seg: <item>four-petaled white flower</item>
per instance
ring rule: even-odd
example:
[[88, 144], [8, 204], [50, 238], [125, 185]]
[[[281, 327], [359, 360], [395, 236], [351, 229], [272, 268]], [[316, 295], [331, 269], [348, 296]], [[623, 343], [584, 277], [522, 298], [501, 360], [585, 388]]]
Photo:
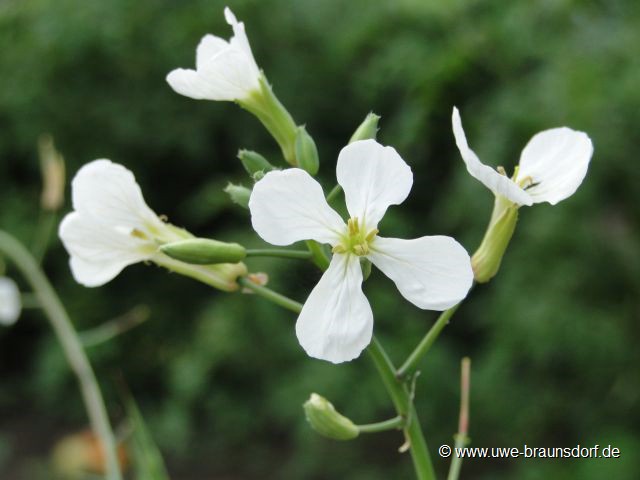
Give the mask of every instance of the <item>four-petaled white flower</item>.
[[16, 322], [20, 315], [22, 307], [20, 292], [14, 281], [7, 277], [0, 276], [0, 324], [7, 326], [11, 325]]
[[196, 56], [196, 70], [188, 69], [176, 69], [169, 73], [166, 79], [170, 86], [179, 94], [195, 99], [203, 99], [219, 101], [240, 101], [249, 97], [252, 93], [260, 90], [260, 71], [254, 59], [248, 39], [246, 35], [243, 22], [238, 22], [231, 10], [226, 6], [224, 13], [227, 23], [232, 26], [234, 34], [229, 41], [210, 34], [204, 36], [197, 47]]
[[235, 281], [238, 275], [246, 274], [246, 268], [243, 264], [189, 265], [175, 260], [160, 252], [159, 245], [190, 238], [191, 234], [163, 221], [148, 207], [132, 172], [123, 166], [105, 159], [89, 162], [78, 171], [72, 182], [72, 200], [74, 211], [66, 215], [59, 226], [59, 235], [70, 256], [70, 265], [75, 280], [88, 287], [100, 286], [112, 280], [128, 265], [148, 260], [184, 275], [191, 276], [222, 290], [231, 291], [239, 288]]
[[288, 245], [301, 240], [313, 240], [333, 246], [333, 256], [329, 266], [305, 303], [296, 325], [296, 331], [300, 344], [310, 356], [338, 363], [356, 358], [371, 341], [373, 324], [372, 310], [362, 291], [363, 276], [359, 259], [367, 258], [395, 283], [401, 294], [410, 302], [423, 309], [444, 310], [456, 304], [466, 296], [473, 279], [469, 256], [463, 247], [452, 238], [444, 236], [427, 236], [411, 240], [379, 237], [377, 226], [389, 206], [400, 204], [409, 194], [413, 181], [411, 169], [392, 147], [384, 147], [372, 139], [352, 143], [341, 150], [337, 163], [337, 179], [344, 191], [347, 208], [351, 217], [346, 224], [326, 201], [320, 184], [304, 171], [296, 168], [269, 172], [254, 187], [249, 203], [253, 228], [264, 240], [275, 245]]
[[513, 179], [508, 178], [504, 172], [499, 172], [481, 162], [475, 153], [469, 148], [462, 125], [458, 109], [454, 107], [452, 117], [453, 130], [457, 145], [469, 173], [492, 191], [495, 195], [504, 197], [515, 204], [529, 206], [535, 203], [547, 202], [554, 205], [572, 195], [583, 181], [593, 152], [593, 145], [587, 134], [564, 127], [551, 129], [540, 132], [533, 136], [521, 153], [520, 160]]

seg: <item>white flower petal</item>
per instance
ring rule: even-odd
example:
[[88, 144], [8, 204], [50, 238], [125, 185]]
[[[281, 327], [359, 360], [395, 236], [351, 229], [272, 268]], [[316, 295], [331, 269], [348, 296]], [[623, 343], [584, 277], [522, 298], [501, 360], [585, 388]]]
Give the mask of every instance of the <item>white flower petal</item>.
[[59, 236], [70, 255], [72, 272], [77, 282], [90, 287], [102, 285], [115, 277], [122, 269], [131, 264], [148, 259], [153, 255], [155, 248], [153, 244], [133, 236], [128, 231], [108, 228], [77, 211], [67, 214], [59, 226]]
[[196, 49], [196, 68], [199, 69], [209, 60], [218, 53], [226, 48], [229, 48], [230, 43], [221, 38], [207, 33], [201, 40]]
[[335, 254], [332, 259], [329, 267], [309, 296], [297, 321], [296, 332], [299, 342], [309, 356], [337, 363], [348, 361], [358, 357], [362, 351], [371, 342], [373, 326], [373, 314], [368, 301], [362, 291], [362, 273], [358, 257], [351, 255]]
[[547, 202], [553, 205], [573, 194], [582, 182], [586, 174], [593, 151], [593, 145], [587, 134], [565, 127], [543, 131], [534, 135], [522, 151], [517, 179], [522, 180], [529, 176], [534, 184], [526, 191], [532, 198], [534, 203]]
[[371, 245], [372, 252], [368, 256], [372, 263], [395, 283], [402, 296], [419, 308], [433, 310], [445, 310], [459, 303], [467, 294], [473, 282], [473, 273], [469, 256], [465, 249], [451, 237], [443, 236], [427, 236], [410, 240], [376, 237]]
[[532, 200], [528, 193], [521, 188], [514, 182], [506, 176], [499, 173], [492, 168], [482, 163], [474, 152], [469, 148], [461, 121], [458, 109], [453, 107], [452, 122], [453, 130], [457, 146], [466, 165], [468, 171], [471, 175], [482, 183], [496, 195], [501, 195], [520, 205], [532, 205]]
[[247, 55], [257, 72], [258, 68], [252, 53], [252, 51], [245, 31], [244, 22], [238, 22], [232, 11], [226, 6], [224, 10], [225, 19], [232, 28], [235, 35], [230, 39], [229, 43], [234, 46], [242, 50]]
[[[166, 77], [167, 82], [176, 93], [198, 100], [205, 99], [211, 99], [216, 96], [216, 92], [212, 89], [208, 82], [198, 74], [195, 70], [178, 68], [172, 71]], [[223, 100], [233, 100], [232, 96]]]
[[20, 292], [14, 281], [6, 277], [0, 277], [0, 324], [7, 326], [14, 324], [20, 316], [22, 305]]
[[400, 156], [394, 148], [382, 146], [374, 140], [364, 140], [352, 143], [342, 149], [339, 155], [337, 163], [337, 180], [344, 190], [347, 208], [351, 217], [357, 217], [363, 221], [368, 231], [375, 228], [384, 215], [389, 206], [402, 203], [409, 194], [413, 181], [413, 175], [410, 168]]
[[253, 92], [260, 89], [259, 79], [260, 73], [252, 57], [247, 56], [245, 52], [238, 47], [233, 45], [228, 48], [219, 52], [202, 65], [198, 70], [198, 75], [208, 84], [209, 100], [242, 100]]
[[163, 224], [154, 212], [146, 205], [139, 187], [132, 172], [120, 165], [105, 159], [93, 161], [83, 166], [77, 173], [72, 182], [72, 200], [74, 209], [95, 222], [117, 228], [127, 229], [150, 230], [155, 231], [163, 229]]
[[346, 225], [340, 217], [327, 203], [320, 184], [305, 171], [296, 167], [286, 170], [268, 172], [254, 187], [249, 202], [252, 226], [261, 238], [274, 245], [288, 245], [301, 240], [315, 240], [322, 243], [336, 244], [346, 229]]

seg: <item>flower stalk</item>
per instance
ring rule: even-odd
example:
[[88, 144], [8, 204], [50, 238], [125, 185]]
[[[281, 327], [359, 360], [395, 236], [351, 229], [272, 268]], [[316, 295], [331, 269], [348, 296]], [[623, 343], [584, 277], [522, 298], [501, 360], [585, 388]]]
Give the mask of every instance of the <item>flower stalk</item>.
[[107, 412], [99, 386], [93, 370], [71, 321], [65, 309], [48, 280], [32, 256], [22, 244], [12, 236], [0, 229], [0, 251], [10, 258], [21, 271], [33, 289], [59, 340], [68, 361], [79, 382], [83, 398], [93, 430], [100, 439], [103, 447], [106, 460], [106, 479], [111, 480], [122, 480], [116, 451], [116, 441], [108, 417]]

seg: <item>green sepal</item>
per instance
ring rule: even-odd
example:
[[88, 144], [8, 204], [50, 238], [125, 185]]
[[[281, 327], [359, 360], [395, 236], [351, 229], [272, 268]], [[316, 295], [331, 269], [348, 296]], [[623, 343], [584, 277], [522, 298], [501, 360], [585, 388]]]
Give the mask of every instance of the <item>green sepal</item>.
[[317, 174], [319, 167], [319, 158], [316, 145], [313, 139], [306, 130], [305, 126], [298, 126], [296, 131], [295, 148], [297, 162], [298, 166], [313, 175]]
[[378, 123], [381, 117], [373, 112], [370, 112], [363, 121], [358, 127], [351, 137], [348, 143], [352, 143], [356, 141], [370, 139], [376, 139], [378, 128]]
[[244, 208], [248, 209], [248, 205], [251, 193], [250, 189], [241, 185], [229, 183], [224, 190], [230, 197], [233, 203], [237, 204]]

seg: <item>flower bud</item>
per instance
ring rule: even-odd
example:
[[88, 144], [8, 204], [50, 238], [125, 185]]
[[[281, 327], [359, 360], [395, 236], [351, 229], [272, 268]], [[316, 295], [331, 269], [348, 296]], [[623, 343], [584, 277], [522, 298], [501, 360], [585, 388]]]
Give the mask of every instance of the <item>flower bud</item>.
[[222, 263], [236, 263], [242, 260], [246, 255], [246, 251], [244, 247], [236, 243], [227, 243], [209, 239], [199, 238], [192, 238], [161, 245], [160, 250], [171, 258], [190, 264], [207, 265]]
[[251, 195], [251, 190], [241, 185], [237, 185], [229, 183], [224, 190], [230, 197], [233, 203], [237, 204], [244, 208], [248, 208], [249, 199]]
[[312, 175], [314, 175], [318, 172], [319, 166], [319, 161], [318, 152], [313, 138], [309, 135], [304, 126], [299, 126], [296, 131], [295, 148], [297, 165]]
[[43, 135], [39, 138], [38, 145], [41, 171], [43, 179], [43, 188], [41, 196], [41, 206], [44, 210], [55, 211], [61, 207], [64, 201], [65, 173], [65, 165], [63, 157], [55, 148], [51, 135]]
[[518, 205], [501, 196], [496, 196], [493, 213], [487, 230], [480, 246], [471, 259], [475, 282], [486, 283], [498, 272], [502, 258], [514, 232], [518, 216]]
[[378, 122], [381, 117], [373, 112], [370, 112], [356, 130], [353, 134], [348, 143], [352, 143], [356, 141], [370, 139], [376, 139], [378, 128]]
[[8, 277], [0, 276], [0, 325], [9, 326], [16, 322], [20, 315], [22, 310], [22, 301], [20, 291], [14, 281]]
[[337, 440], [350, 440], [356, 438], [359, 434], [359, 429], [351, 420], [338, 413], [330, 402], [318, 394], [312, 393], [309, 399], [303, 404], [307, 420], [313, 429], [323, 436]]
[[237, 155], [248, 174], [253, 177], [257, 172], [267, 172], [273, 170], [275, 167], [268, 162], [264, 157], [255, 151], [245, 150], [240, 150]]

